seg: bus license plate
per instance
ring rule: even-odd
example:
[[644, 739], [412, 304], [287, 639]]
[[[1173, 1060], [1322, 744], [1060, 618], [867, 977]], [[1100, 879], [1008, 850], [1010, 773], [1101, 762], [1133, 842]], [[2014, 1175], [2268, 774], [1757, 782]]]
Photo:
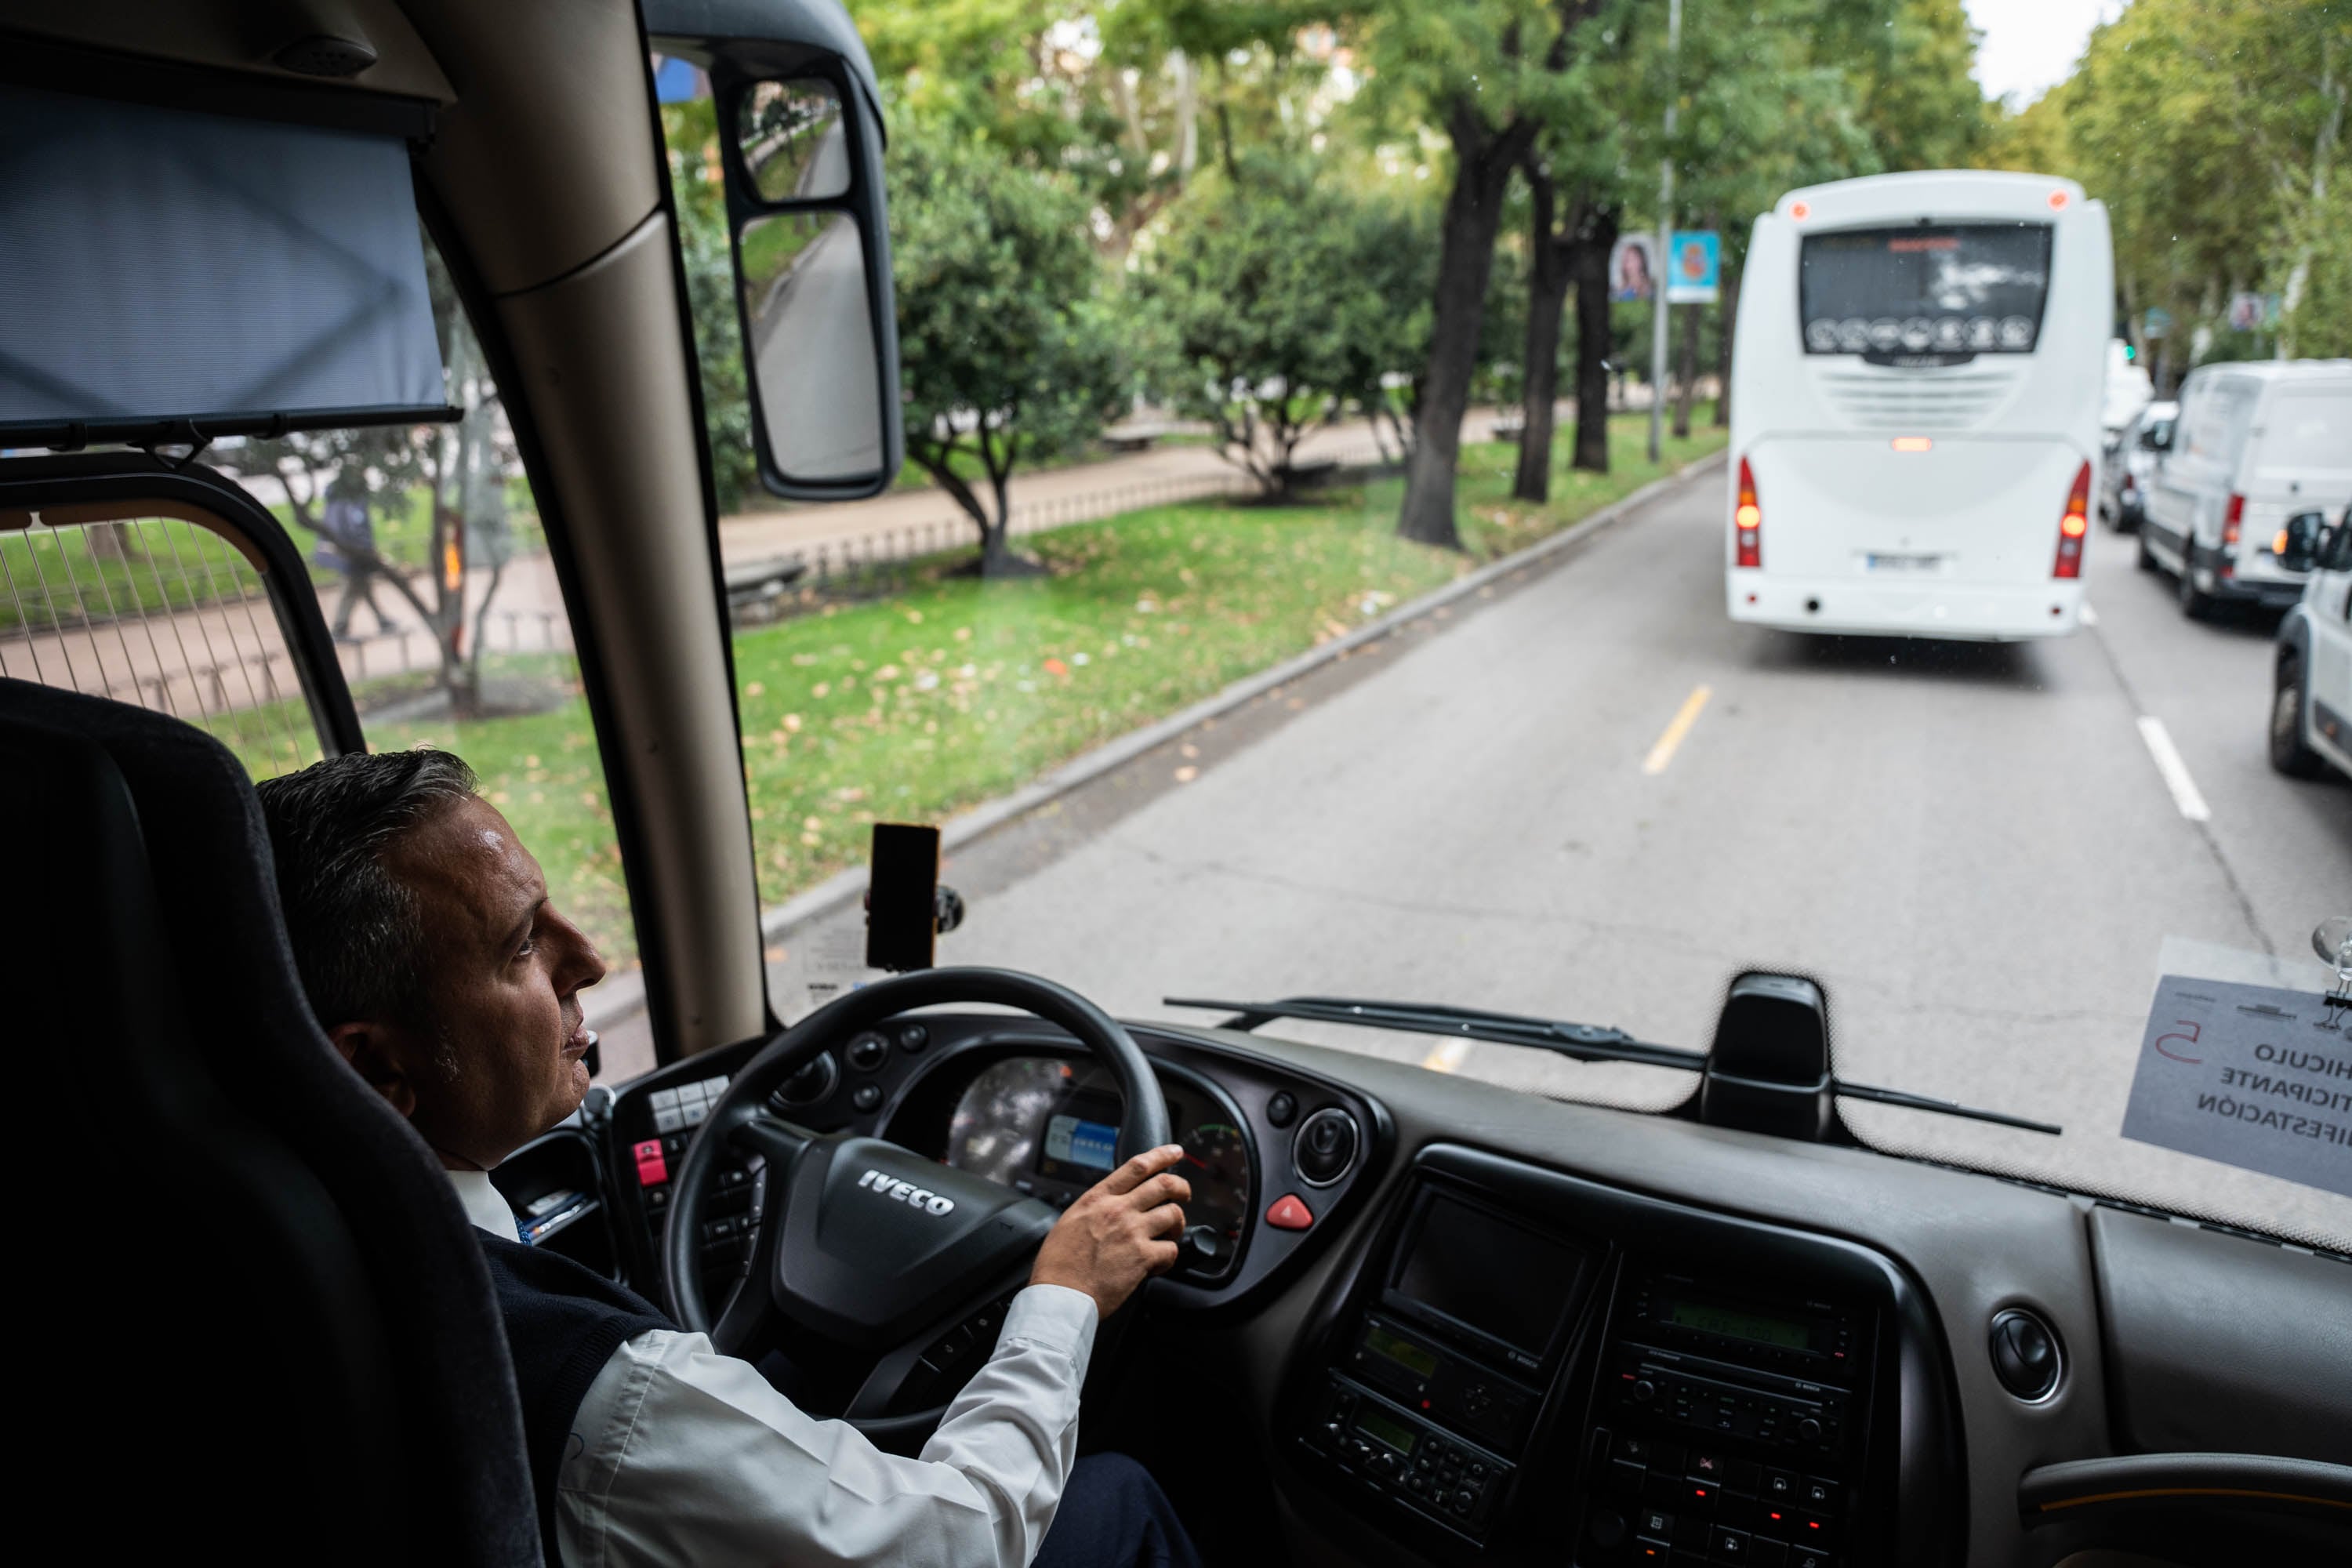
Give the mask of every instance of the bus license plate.
[[1875, 574], [1938, 574], [1944, 570], [1945, 555], [1930, 553], [1890, 553], [1870, 552], [1864, 557], [1866, 571]]

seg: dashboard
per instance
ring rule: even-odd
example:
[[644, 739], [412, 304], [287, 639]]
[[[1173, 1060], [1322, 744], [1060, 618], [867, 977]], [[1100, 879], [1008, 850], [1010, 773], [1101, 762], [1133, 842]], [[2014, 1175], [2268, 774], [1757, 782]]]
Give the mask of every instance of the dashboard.
[[[1054, 1056], [1015, 1056], [988, 1063], [964, 1086], [951, 1114], [944, 1148], [932, 1152], [945, 1164], [990, 1178], [1063, 1209], [1115, 1167], [1122, 1114], [1121, 1100], [1110, 1073], [1090, 1060], [1073, 1061]], [[1185, 1209], [1190, 1227], [1208, 1232], [1201, 1244], [1214, 1259], [1237, 1257], [1247, 1227], [1253, 1193], [1253, 1150], [1239, 1111], [1225, 1105], [1214, 1089], [1181, 1082], [1162, 1084], [1173, 1135], [1185, 1152], [1177, 1169], [1192, 1189]]]
[[[1855, 1149], [1544, 1100], [1393, 1062], [1224, 1031], [1130, 1025], [1160, 1080], [1193, 1188], [1185, 1269], [1150, 1284], [1113, 1383], [1088, 1392], [1089, 1440], [1139, 1455], [1176, 1495], [1209, 1560], [1391, 1564], [1682, 1564], [2053, 1563], [2084, 1548], [2146, 1551], [2150, 1563], [2325, 1559], [2352, 1534], [2352, 1264], [2082, 1198]], [[1001, 1015], [923, 1014], [841, 1041], [772, 1097], [770, 1110], [814, 1131], [866, 1132], [1062, 1207], [1110, 1166], [1122, 1111], [1109, 1077], [1050, 1025]], [[601, 1122], [563, 1133], [605, 1162], [604, 1213], [563, 1221], [552, 1240], [622, 1278], [654, 1282], [671, 1171], [749, 1047], [662, 1068], [613, 1098]], [[757, 1170], [728, 1168], [701, 1237], [708, 1284], [740, 1273], [761, 1199]], [[546, 1181], [537, 1146], [497, 1174], [520, 1212], [574, 1213], [580, 1155]], [[2183, 1515], [2166, 1498], [2270, 1498]]]

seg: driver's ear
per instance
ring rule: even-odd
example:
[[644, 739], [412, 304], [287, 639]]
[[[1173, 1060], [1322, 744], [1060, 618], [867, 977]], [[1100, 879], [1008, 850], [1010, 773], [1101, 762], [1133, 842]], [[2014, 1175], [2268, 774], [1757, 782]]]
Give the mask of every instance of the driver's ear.
[[413, 1117], [416, 1105], [415, 1089], [402, 1066], [389, 1031], [378, 1025], [364, 1023], [344, 1023], [327, 1029], [328, 1037], [338, 1052], [404, 1120]]

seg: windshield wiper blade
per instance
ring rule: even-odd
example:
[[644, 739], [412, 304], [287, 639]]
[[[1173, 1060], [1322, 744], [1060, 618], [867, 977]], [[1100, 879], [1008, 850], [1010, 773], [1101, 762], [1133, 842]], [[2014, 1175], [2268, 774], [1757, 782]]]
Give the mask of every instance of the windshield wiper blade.
[[1889, 1089], [1862, 1085], [1841, 1079], [1832, 1079], [1832, 1089], [1836, 1094], [1905, 1108], [1970, 1119], [2053, 1135], [2063, 1135], [2061, 1126]]
[[1162, 1005], [1226, 1012], [1234, 1015], [1220, 1026], [1250, 1032], [1271, 1019], [1284, 1017], [1443, 1036], [1543, 1049], [1585, 1061], [1619, 1061], [1697, 1071], [1706, 1066], [1704, 1053], [1643, 1042], [1614, 1027], [1567, 1023], [1454, 1006], [1299, 996], [1264, 1003], [1167, 997]]
[[[1249, 1032], [1276, 1018], [1292, 1018], [1458, 1037], [1547, 1050], [1584, 1061], [1620, 1061], [1694, 1071], [1706, 1069], [1706, 1053], [1643, 1042], [1614, 1027], [1568, 1023], [1441, 1005], [1406, 1004], [1320, 997], [1292, 997], [1265, 1003], [1164, 996], [1162, 1005], [1231, 1013], [1219, 1026]], [[1832, 1092], [1878, 1103], [1975, 1120], [2053, 1135], [2063, 1134], [2060, 1126], [1898, 1090], [1832, 1079]]]

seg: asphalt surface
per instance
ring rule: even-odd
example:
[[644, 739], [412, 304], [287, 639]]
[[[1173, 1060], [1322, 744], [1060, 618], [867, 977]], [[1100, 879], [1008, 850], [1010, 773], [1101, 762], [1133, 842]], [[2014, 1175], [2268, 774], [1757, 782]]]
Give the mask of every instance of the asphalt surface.
[[[1213, 1019], [1162, 1005], [1166, 995], [1257, 998], [1309, 994], [1438, 1001], [1623, 1026], [1645, 1039], [1704, 1048], [1728, 977], [1749, 966], [1801, 971], [1827, 986], [1841, 1076], [2063, 1123], [2059, 1138], [1846, 1100], [1850, 1121], [1887, 1146], [2352, 1246], [2352, 1201], [2121, 1139], [2118, 1129], [2156, 974], [2184, 956], [2322, 983], [2308, 932], [2352, 903], [2352, 786], [2277, 777], [2263, 752], [2273, 620], [2242, 616], [2202, 626], [2179, 616], [2167, 581], [2135, 571], [2132, 541], [2095, 528], [2085, 573], [2096, 623], [2064, 641], [1992, 647], [1806, 637], [1733, 625], [1722, 609], [1719, 468], [1552, 563], [1278, 690], [966, 848], [944, 871], [971, 906], [940, 962], [1006, 964], [1055, 976], [1127, 1017]], [[1272, 1030], [1567, 1096], [1654, 1107], [1689, 1093], [1687, 1074], [1571, 1062], [1507, 1047], [1285, 1023]], [[854, 943], [844, 915], [796, 936], [774, 973], [776, 1002], [792, 1013], [811, 974], [840, 972]], [[2162, 722], [2210, 817], [2186, 816], [2143, 736], [2143, 717]]]

